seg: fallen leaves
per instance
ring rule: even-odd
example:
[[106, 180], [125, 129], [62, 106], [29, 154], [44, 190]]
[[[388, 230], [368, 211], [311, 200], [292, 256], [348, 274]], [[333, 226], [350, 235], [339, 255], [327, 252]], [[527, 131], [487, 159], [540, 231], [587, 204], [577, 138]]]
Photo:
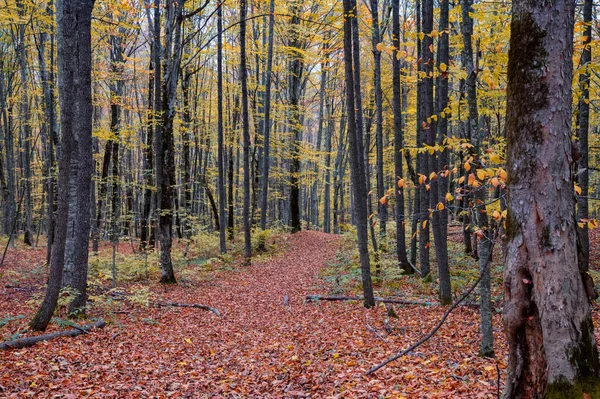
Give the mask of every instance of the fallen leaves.
[[[186, 303], [211, 303], [222, 312], [222, 318], [196, 309], [167, 307], [146, 307], [124, 301], [117, 303], [125, 313], [101, 314], [111, 322], [105, 329], [73, 339], [62, 339], [0, 354], [0, 397], [177, 398], [181, 397], [248, 398], [496, 398], [497, 360], [479, 358], [478, 310], [463, 306], [452, 314], [436, 336], [402, 359], [368, 378], [363, 372], [398, 350], [418, 340], [444, 313], [445, 307], [395, 306], [399, 319], [388, 320], [385, 307], [366, 310], [356, 303], [304, 303], [305, 294], [328, 291], [331, 287], [316, 275], [333, 259], [340, 246], [338, 237], [316, 232], [301, 232], [290, 236], [288, 251], [284, 254], [229, 271], [219, 269], [203, 279], [172, 287], [149, 285], [153, 294], [167, 301]], [[0, 293], [0, 315], [31, 314], [25, 302], [36, 291], [19, 291], [4, 289]], [[499, 315], [494, 318], [496, 346], [501, 374], [505, 368], [506, 348]], [[378, 339], [365, 326], [366, 314], [370, 325], [385, 335], [387, 343]], [[40, 263], [43, 251], [31, 252], [26, 258]], [[44, 274], [38, 274], [37, 286], [43, 285]], [[288, 306], [282, 305], [281, 297], [289, 297]], [[1, 329], [2, 336], [10, 332]]]

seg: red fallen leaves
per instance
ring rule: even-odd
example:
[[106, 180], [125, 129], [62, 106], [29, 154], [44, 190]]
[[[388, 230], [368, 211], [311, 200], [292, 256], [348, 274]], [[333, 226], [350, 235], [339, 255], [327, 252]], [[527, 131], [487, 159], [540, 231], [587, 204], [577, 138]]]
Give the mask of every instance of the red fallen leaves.
[[[413, 306], [395, 307], [400, 319], [391, 319], [389, 334], [384, 331], [385, 308], [380, 306], [367, 311], [355, 303], [303, 303], [305, 294], [329, 292], [326, 284], [315, 277], [321, 267], [333, 259], [338, 246], [335, 236], [314, 232], [301, 232], [290, 237], [287, 253], [231, 271], [220, 271], [201, 281], [173, 287], [152, 286], [152, 290], [163, 300], [188, 303], [205, 303], [218, 308], [224, 316], [219, 318], [208, 312], [184, 308], [142, 308], [122, 303], [128, 314], [102, 315], [112, 323], [102, 330], [73, 339], [62, 339], [37, 345], [31, 348], [0, 353], [0, 397], [178, 398], [182, 397], [209, 398], [495, 398], [497, 387], [496, 360], [477, 357], [479, 341], [477, 310], [462, 307], [456, 310], [437, 334], [417, 350], [370, 377], [363, 375], [365, 370], [420, 338], [443, 314], [443, 308]], [[29, 293], [3, 290], [0, 300], [0, 316], [32, 313], [23, 303]], [[505, 369], [506, 348], [499, 317], [495, 316], [496, 346], [500, 371]], [[366, 328], [365, 319], [386, 338], [386, 344]], [[285, 294], [289, 297], [289, 306], [282, 305]], [[10, 297], [17, 297], [16, 301], [3, 301]]]

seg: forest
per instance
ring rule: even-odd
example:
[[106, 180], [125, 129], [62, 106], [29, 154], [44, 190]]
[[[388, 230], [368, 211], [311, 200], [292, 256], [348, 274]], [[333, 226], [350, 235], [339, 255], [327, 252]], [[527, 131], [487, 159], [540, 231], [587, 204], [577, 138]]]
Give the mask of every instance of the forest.
[[0, 398], [557, 398], [600, 399], [599, 323], [600, 245], [599, 225], [600, 7], [591, 0], [0, 0]]

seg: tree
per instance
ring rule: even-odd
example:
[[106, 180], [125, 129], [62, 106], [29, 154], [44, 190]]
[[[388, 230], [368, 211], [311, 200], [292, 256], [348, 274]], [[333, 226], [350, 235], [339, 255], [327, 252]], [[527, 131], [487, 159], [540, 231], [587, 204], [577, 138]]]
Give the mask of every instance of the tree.
[[275, 6], [274, 0], [270, 0], [269, 5], [269, 18], [268, 29], [269, 27], [268, 39], [267, 62], [265, 74], [264, 112], [264, 125], [263, 140], [264, 144], [263, 155], [262, 176], [261, 199], [261, 209], [260, 228], [265, 231], [267, 223], [268, 201], [269, 181], [270, 159], [270, 150], [271, 112], [271, 87], [273, 62], [274, 32], [275, 14], [274, 16]]
[[596, 342], [594, 338], [590, 304], [578, 265], [572, 167], [571, 116], [571, 96], [573, 33], [575, 2], [571, 0], [544, 2], [525, 0], [513, 0], [507, 88], [507, 146], [508, 188], [503, 322], [509, 343], [509, 361], [503, 398], [600, 398], [600, 364]]
[[346, 85], [346, 103], [348, 119], [348, 140], [349, 144], [352, 185], [354, 202], [354, 213], [356, 220], [364, 300], [364, 306], [368, 308], [373, 307], [375, 303], [372, 285], [368, 247], [366, 174], [364, 168], [362, 126], [362, 120], [359, 116], [362, 108], [357, 105], [361, 103], [355, 98], [361, 96], [360, 87], [360, 80], [356, 81], [356, 77], [360, 77], [360, 70], [357, 64], [359, 47], [358, 36], [357, 8], [355, 0], [344, 0], [344, 61]]
[[[59, 97], [61, 108], [62, 149], [59, 165], [58, 190], [58, 209], [55, 226], [55, 237], [51, 260], [48, 284], [44, 300], [30, 324], [33, 330], [45, 330], [55, 310], [62, 281], [69, 214], [69, 199], [70, 173], [72, 152], [77, 151], [80, 163], [82, 178], [77, 180], [83, 193], [79, 196], [87, 195], [88, 200], [87, 207], [82, 203], [80, 212], [87, 211], [87, 217], [77, 228], [76, 233], [85, 235], [82, 239], [88, 240], [90, 227], [89, 216], [89, 207], [91, 172], [91, 123], [92, 119], [91, 86], [91, 16], [94, 0], [78, 0], [70, 1], [58, 0], [56, 5], [58, 51]], [[74, 275], [73, 286], [80, 291], [71, 306], [79, 307], [85, 304], [86, 298], [88, 245], [86, 240], [85, 247], [78, 250], [75, 259], [78, 266]]]
[[445, 205], [445, 198], [448, 188], [448, 178], [449, 168], [448, 149], [444, 148], [444, 143], [448, 133], [448, 118], [444, 112], [448, 107], [448, 75], [446, 71], [449, 64], [449, 0], [441, 0], [440, 5], [440, 13], [437, 67], [438, 73], [436, 95], [436, 121], [433, 125], [437, 135], [436, 143], [441, 149], [438, 155], [433, 161], [437, 176], [431, 183], [432, 207], [435, 211], [432, 216], [432, 225], [439, 279], [439, 295], [441, 304], [447, 305], [452, 303], [452, 295], [448, 256], [448, 211]]
[[250, 262], [252, 254], [251, 235], [250, 204], [250, 128], [249, 123], [247, 70], [246, 39], [246, 30], [247, 8], [246, 0], [240, 0], [240, 69], [242, 121], [243, 147], [243, 167], [244, 171], [243, 184], [243, 211], [242, 215], [244, 230], [244, 254], [246, 262]]
[[225, 178], [225, 165], [223, 103], [223, 12], [223, 5], [219, 2], [217, 13], [218, 46], [217, 51], [217, 74], [218, 116], [217, 138], [218, 142], [218, 160], [218, 180], [217, 184], [218, 188], [219, 208], [219, 220], [220, 218], [219, 232], [220, 252], [223, 254], [227, 252], [226, 239], [225, 207], [226, 203]]
[[583, 20], [585, 27], [583, 33], [583, 49], [580, 63], [583, 70], [579, 77], [579, 88], [581, 92], [578, 103], [578, 111], [577, 120], [579, 147], [579, 156], [577, 176], [577, 181], [581, 189], [581, 193], [578, 198], [578, 211], [577, 215], [584, 225], [578, 229], [578, 235], [580, 246], [580, 250], [578, 255], [580, 267], [583, 271], [589, 270], [589, 252], [590, 248], [589, 237], [589, 233], [587, 220], [589, 217], [589, 205], [588, 201], [589, 189], [589, 129], [590, 107], [589, 103], [590, 95], [590, 72], [588, 71], [592, 58], [590, 42], [592, 38], [592, 22], [593, 0], [584, 0]]
[[407, 274], [412, 274], [414, 271], [409, 262], [406, 250], [405, 220], [404, 205], [405, 200], [404, 196], [403, 163], [402, 150], [404, 145], [402, 119], [402, 96], [401, 63], [397, 54], [401, 55], [399, 47], [400, 39], [400, 0], [393, 0], [392, 23], [392, 30], [393, 42], [397, 52], [392, 60], [393, 88], [393, 109], [394, 131], [394, 169], [397, 181], [395, 200], [395, 212], [397, 243], [396, 248], [397, 259], [400, 268]]

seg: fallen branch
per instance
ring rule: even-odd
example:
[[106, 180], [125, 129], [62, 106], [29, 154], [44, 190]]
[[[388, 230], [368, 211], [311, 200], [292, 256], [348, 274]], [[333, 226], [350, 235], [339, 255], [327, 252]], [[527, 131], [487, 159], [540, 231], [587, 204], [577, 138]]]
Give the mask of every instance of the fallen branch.
[[213, 313], [220, 317], [222, 317], [221, 313], [215, 308], [211, 307], [207, 305], [199, 304], [188, 304], [172, 302], [155, 302], [150, 304], [155, 306], [162, 307], [177, 307], [196, 308], [201, 309], [212, 312]]
[[103, 328], [106, 324], [104, 320], [100, 319], [94, 323], [80, 327], [75, 325], [73, 329], [45, 334], [37, 336], [22, 338], [1, 343], [0, 350], [17, 349], [33, 346], [36, 343], [49, 340], [60, 337], [67, 336], [74, 337], [85, 333], [89, 333], [91, 329], [96, 329]]
[[493, 240], [492, 242], [489, 255], [485, 265], [478, 278], [472, 286], [446, 311], [441, 319], [435, 327], [421, 339], [406, 349], [389, 358], [383, 362], [373, 367], [364, 373], [369, 375], [412, 351], [431, 338], [442, 326], [447, 318], [454, 309], [470, 295], [480, 282], [482, 280], [484, 272], [488, 269], [491, 262], [495, 242]]
[[[358, 296], [330, 296], [312, 295], [308, 295], [304, 298], [306, 302], [329, 301], [363, 301], [365, 298]], [[379, 297], [375, 297], [375, 301], [378, 302], [396, 304], [414, 305], [431, 306], [439, 306], [440, 304], [435, 302], [417, 301], [408, 300], [400, 299], [392, 299]]]

